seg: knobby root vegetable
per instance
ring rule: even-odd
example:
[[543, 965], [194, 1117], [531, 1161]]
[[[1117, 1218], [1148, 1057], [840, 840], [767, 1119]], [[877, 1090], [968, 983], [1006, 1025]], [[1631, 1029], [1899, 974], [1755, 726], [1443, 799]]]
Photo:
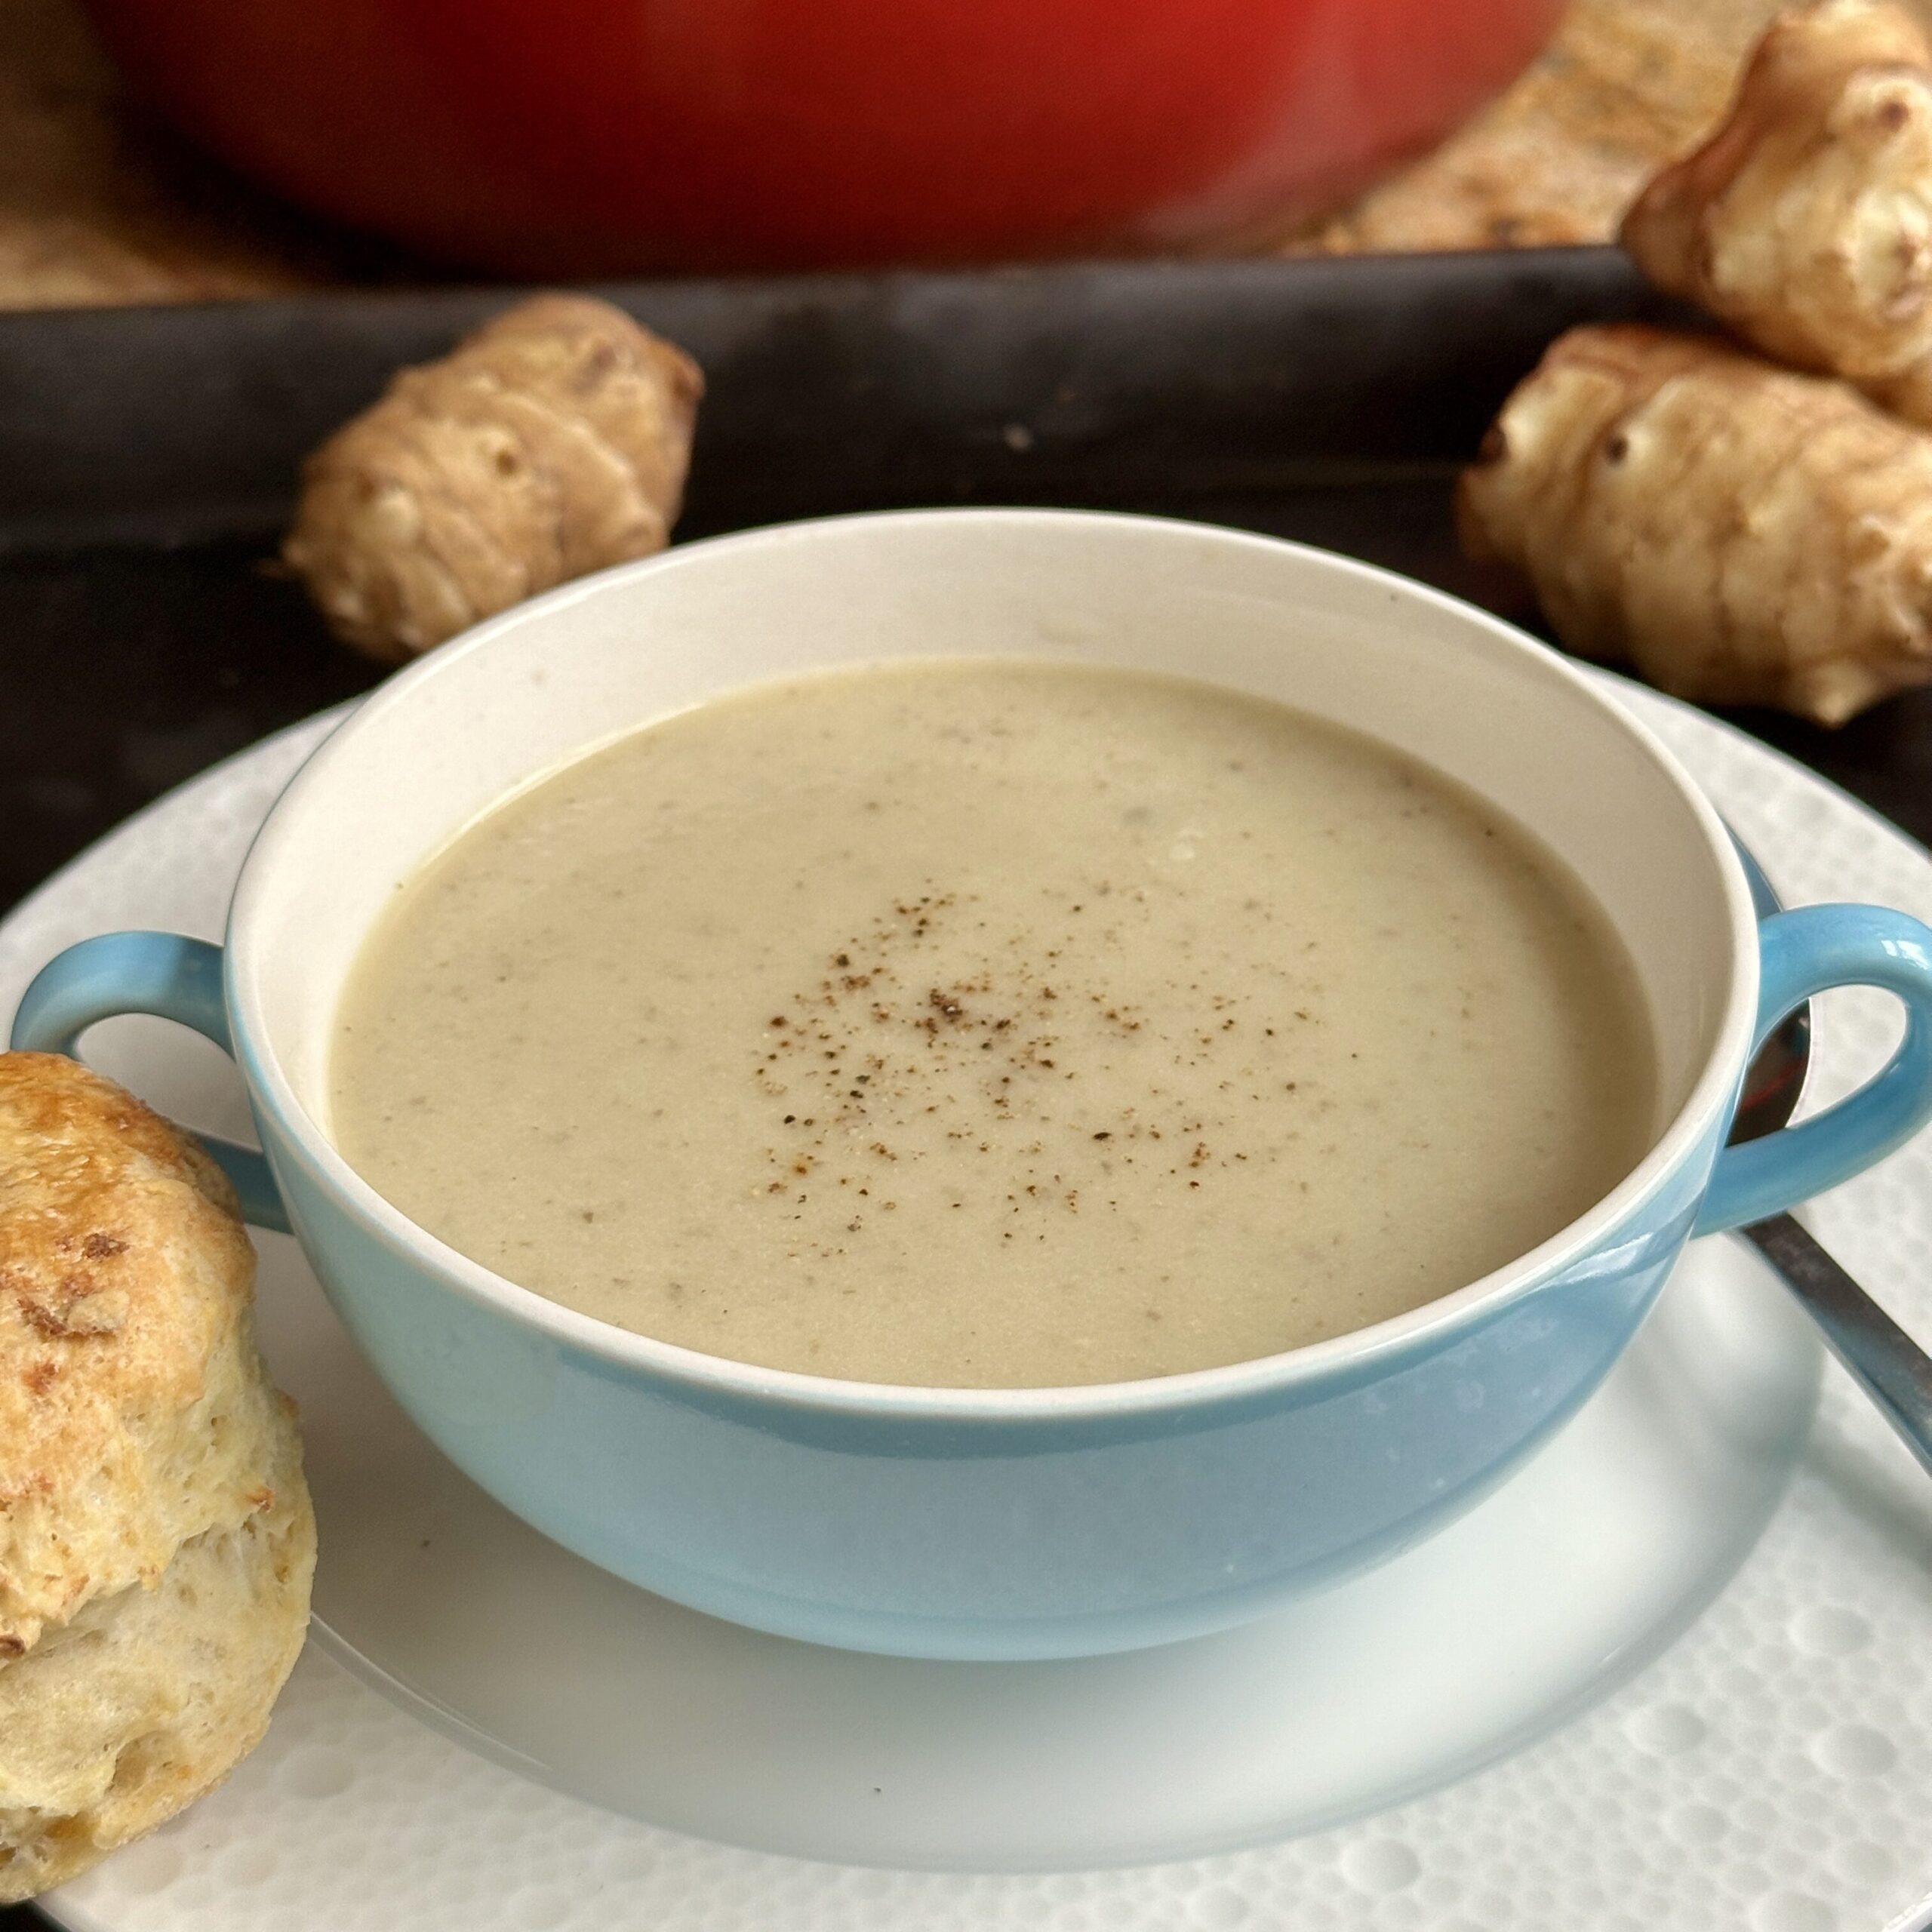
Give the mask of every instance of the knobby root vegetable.
[[1654, 285], [1694, 303], [1765, 354], [1797, 368], [1849, 378], [1915, 420], [1931, 423], [1932, 308], [1932, 47], [1910, 14], [1875, 0], [1825, 0], [1779, 17], [1749, 62], [1727, 118], [1703, 148], [1658, 175], [1633, 205], [1622, 227], [1623, 245]]
[[1835, 725], [1890, 691], [1932, 681], [1932, 438], [1888, 417], [1844, 383], [1778, 370], [1715, 340], [1627, 325], [1577, 328], [1558, 340], [1509, 398], [1458, 491], [1464, 545], [1478, 558], [1504, 560], [1527, 574], [1558, 637], [1576, 651], [1633, 666], [1665, 691], [1711, 703], [1775, 704]]
[[334, 435], [306, 464], [300, 505], [282, 552], [339, 637], [374, 657], [398, 662], [431, 648], [484, 617], [588, 571], [654, 552], [664, 546], [680, 507], [702, 375], [690, 358], [608, 304], [590, 298], [548, 294], [524, 301], [466, 339], [443, 360], [400, 373], [375, 405]]

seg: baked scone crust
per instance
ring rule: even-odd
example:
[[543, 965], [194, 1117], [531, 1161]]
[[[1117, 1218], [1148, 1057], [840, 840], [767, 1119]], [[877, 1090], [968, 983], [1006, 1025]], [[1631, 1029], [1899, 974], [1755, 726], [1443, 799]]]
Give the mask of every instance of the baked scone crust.
[[194, 1143], [112, 1083], [60, 1055], [0, 1054], [0, 1902], [32, 1894], [165, 1818], [218, 1780], [259, 1737], [305, 1629], [315, 1537], [292, 1410], [266, 1380], [252, 1322], [254, 1256], [225, 1176]]
[[254, 1257], [226, 1179], [205, 1154], [137, 1100], [73, 1061], [54, 1054], [0, 1054], [0, 1658], [32, 1650], [46, 1623], [67, 1620], [96, 1598], [157, 1579], [183, 1543], [211, 1530], [233, 1529], [253, 1511], [277, 1402], [261, 1377], [251, 1323]]
[[218, 1785], [259, 1741], [304, 1640], [315, 1549], [315, 1527], [292, 1417], [285, 1414], [272, 1438], [278, 1460], [265, 1473], [273, 1500], [233, 1529], [210, 1531], [184, 1544], [152, 1588], [138, 1583], [110, 1597], [97, 1597], [68, 1623], [49, 1627], [33, 1651], [0, 1669], [0, 1903], [18, 1903], [77, 1876], [109, 1852], [158, 1826]]

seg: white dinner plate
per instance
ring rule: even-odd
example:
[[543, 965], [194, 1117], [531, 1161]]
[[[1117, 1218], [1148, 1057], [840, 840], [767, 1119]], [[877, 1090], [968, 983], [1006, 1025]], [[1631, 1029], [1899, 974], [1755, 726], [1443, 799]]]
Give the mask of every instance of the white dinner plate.
[[[1392, 1932], [1875, 1932], [1932, 1922], [1932, 1487], [1832, 1367], [1777, 1284], [1740, 1243], [1697, 1244], [1632, 1352], [1574, 1423], [1517, 1478], [1452, 1529], [1391, 1564], [1247, 1629], [1161, 1651], [1069, 1663], [964, 1666], [861, 1657], [755, 1635], [676, 1608], [602, 1575], [510, 1518], [420, 1439], [349, 1346], [291, 1242], [263, 1236], [262, 1325], [272, 1367], [300, 1401], [323, 1541], [315, 1635], [263, 1746], [220, 1792], [47, 1903], [68, 1924], [118, 1932], [354, 1932], [354, 1928], [764, 1927], [1389, 1927]], [[328, 721], [316, 720], [205, 774], [105, 839], [0, 924], [0, 1014], [54, 950], [91, 932], [143, 924], [218, 936], [232, 880], [255, 824]], [[1863, 896], [1932, 916], [1932, 860], [1850, 801], [1740, 734], [1632, 687], [1619, 688], [1700, 776], [1792, 901]], [[1817, 1230], [1909, 1326], [1932, 1334], [1932, 1136], [1816, 1208]], [[99, 1029], [89, 1057], [183, 1118], [246, 1137], [238, 1084], [213, 1049], [157, 1022]], [[1896, 1030], [1884, 1001], [1844, 994], [1824, 1002], [1817, 1088], [1827, 1099], [1877, 1063]]]

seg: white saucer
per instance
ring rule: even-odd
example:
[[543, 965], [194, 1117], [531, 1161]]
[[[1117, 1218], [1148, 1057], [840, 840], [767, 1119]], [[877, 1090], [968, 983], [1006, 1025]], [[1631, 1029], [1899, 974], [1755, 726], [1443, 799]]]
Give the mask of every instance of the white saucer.
[[[1519, 1927], [1817, 1932], [1917, 1924], [1932, 1881], [1932, 1489], [1832, 1370], [1818, 1425], [1806, 1438], [1818, 1353], [1781, 1291], [1740, 1245], [1700, 1244], [1626, 1362], [1552, 1450], [1459, 1526], [1392, 1564], [1248, 1630], [1166, 1651], [1073, 1664], [952, 1667], [854, 1657], [741, 1632], [617, 1584], [521, 1527], [423, 1446], [352, 1353], [291, 1243], [263, 1238], [264, 1338], [278, 1374], [301, 1400], [324, 1539], [316, 1634], [264, 1746], [220, 1795], [56, 1898], [63, 1920], [125, 1932], [574, 1924], [641, 1927], [1354, 1925], [1499, 1932]], [[72, 937], [134, 923], [218, 934], [234, 869], [266, 804], [324, 727], [303, 726], [196, 781], [103, 843], [0, 926], [0, 1013], [42, 960]], [[1932, 916], [1932, 863], [1858, 808], [1750, 741], [1646, 694], [1632, 693], [1795, 899], [1870, 896]], [[1932, 1333], [1932, 1147], [1923, 1143], [1820, 1206], [1819, 1231], [1920, 1333]], [[232, 1075], [214, 1051], [151, 1022], [100, 1029], [90, 1057], [197, 1124], [246, 1132]], [[1828, 1003], [1820, 1085], [1828, 1097], [1883, 1052], [1892, 1023], [1884, 1004], [1853, 995]]]

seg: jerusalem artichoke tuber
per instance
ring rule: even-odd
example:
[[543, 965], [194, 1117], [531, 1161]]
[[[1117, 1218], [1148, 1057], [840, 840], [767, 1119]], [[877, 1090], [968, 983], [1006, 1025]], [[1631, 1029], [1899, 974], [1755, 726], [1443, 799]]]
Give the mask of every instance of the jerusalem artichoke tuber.
[[660, 549], [678, 512], [702, 376], [691, 359], [608, 304], [586, 297], [544, 294], [521, 303], [466, 339], [444, 360], [401, 372], [372, 408], [341, 429], [309, 460], [297, 514], [282, 553], [340, 636], [374, 657], [397, 662], [430, 648], [483, 617], [585, 572]]
[[[1703, 148], [1658, 174], [1626, 216], [1620, 238], [1647, 278], [1664, 291], [1686, 297], [1767, 355], [1797, 368], [1848, 377], [1898, 408], [1889, 390], [1932, 359], [1932, 48], [1912, 15], [1880, 0], [1825, 0], [1780, 16], [1763, 36], [1744, 73], [1727, 118]], [[1927, 403], [1913, 414], [1932, 423], [1932, 381], [1921, 382]]]
[[1458, 490], [1458, 516], [1471, 553], [1511, 562], [1531, 579], [1549, 620], [1565, 645], [1590, 656], [1627, 661], [1664, 691], [1709, 702], [1780, 705], [1835, 725], [1894, 689], [1932, 681], [1932, 438], [1889, 418], [1845, 383], [1778, 370], [1713, 340], [1628, 326], [1577, 328], [1558, 340], [1510, 397]]

